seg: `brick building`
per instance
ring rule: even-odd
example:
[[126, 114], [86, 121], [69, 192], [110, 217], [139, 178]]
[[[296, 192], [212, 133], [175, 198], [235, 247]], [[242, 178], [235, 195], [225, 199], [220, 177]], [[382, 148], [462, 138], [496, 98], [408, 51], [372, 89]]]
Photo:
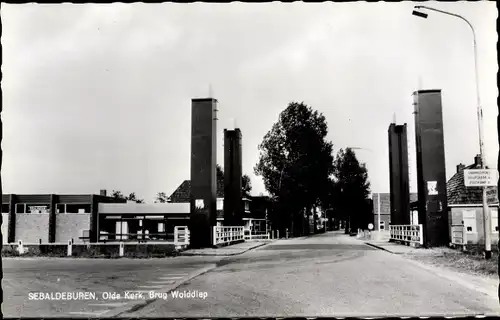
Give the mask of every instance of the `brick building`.
[[[372, 193], [373, 212], [374, 230], [389, 230], [388, 226], [392, 223], [391, 218], [391, 197], [390, 193]], [[418, 197], [418, 193], [410, 193], [409, 197], [411, 202], [417, 201]], [[379, 217], [378, 213], [380, 209], [380, 229], [379, 226]]]
[[[263, 199], [267, 197], [242, 197], [241, 201], [244, 210], [242, 219], [244, 228], [254, 231], [266, 231], [266, 215], [265, 217], [266, 210], [270, 205], [270, 201]], [[170, 203], [189, 203], [191, 188], [190, 180], [184, 180], [174, 192], [168, 197], [167, 201]], [[217, 204], [217, 225], [221, 227], [224, 223], [224, 179], [218, 176], [217, 183], [217, 188], [216, 192], [217, 198], [216, 202]]]
[[97, 242], [98, 209], [100, 203], [125, 203], [126, 200], [108, 197], [103, 189], [100, 195], [89, 194], [85, 195], [29, 194], [2, 194], [2, 216], [3, 220], [2, 229], [4, 243], [14, 243], [21, 239], [26, 243], [51, 243], [64, 242], [73, 239], [75, 243], [83, 241], [81, 237], [88, 236], [92, 242]]
[[[462, 225], [462, 220], [466, 228], [468, 242], [473, 244], [484, 243], [484, 228], [482, 198], [482, 188], [478, 187], [466, 187], [464, 183], [464, 169], [481, 169], [481, 160], [479, 155], [474, 158], [474, 163], [468, 166], [461, 164], [457, 165], [456, 172], [447, 183], [448, 213], [448, 217], [450, 222], [449, 227], [451, 232], [451, 226], [455, 226]], [[487, 197], [492, 223], [491, 229], [492, 241], [494, 242], [498, 240], [498, 212], [499, 202], [498, 198], [497, 187], [487, 187]]]

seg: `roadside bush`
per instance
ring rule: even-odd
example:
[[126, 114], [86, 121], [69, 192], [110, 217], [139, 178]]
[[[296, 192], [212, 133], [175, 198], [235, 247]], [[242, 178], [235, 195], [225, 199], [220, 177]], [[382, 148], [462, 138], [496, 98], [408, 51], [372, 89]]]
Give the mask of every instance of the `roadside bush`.
[[[179, 250], [177, 250], [173, 244], [139, 244], [137, 245], [125, 245], [124, 250], [124, 257], [131, 258], [155, 258], [174, 257], [179, 255]], [[2, 248], [2, 257], [67, 257], [67, 245], [36, 245], [24, 246], [25, 250], [24, 254], [20, 255], [17, 250], [17, 245], [4, 245]], [[98, 245], [74, 244], [72, 247], [72, 257], [77, 258], [102, 258], [113, 259], [120, 258], [119, 253], [119, 245]]]

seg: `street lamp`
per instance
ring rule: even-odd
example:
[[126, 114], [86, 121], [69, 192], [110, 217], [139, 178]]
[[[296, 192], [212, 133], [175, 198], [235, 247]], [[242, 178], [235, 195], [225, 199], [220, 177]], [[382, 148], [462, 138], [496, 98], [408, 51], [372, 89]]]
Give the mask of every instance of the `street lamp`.
[[[480, 152], [481, 160], [481, 168], [485, 170], [485, 156], [484, 143], [483, 120], [483, 115], [479, 91], [479, 82], [478, 71], [477, 54], [476, 33], [471, 23], [465, 18], [457, 14], [452, 13], [425, 6], [415, 6], [414, 9], [427, 10], [436, 12], [455, 17], [465, 21], [472, 31], [473, 39], [475, 73], [477, 108], [479, 135]], [[486, 186], [483, 186], [482, 194], [484, 230], [485, 238], [485, 259], [491, 259], [491, 237], [490, 230], [491, 220], [489, 216], [488, 210]], [[414, 10], [412, 14], [418, 17], [427, 18], [428, 14]]]

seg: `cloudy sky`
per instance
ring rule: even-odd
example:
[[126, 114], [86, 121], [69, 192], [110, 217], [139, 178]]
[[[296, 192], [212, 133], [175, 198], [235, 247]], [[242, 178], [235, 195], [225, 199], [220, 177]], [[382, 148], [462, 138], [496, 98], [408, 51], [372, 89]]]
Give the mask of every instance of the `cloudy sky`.
[[[160, 190], [170, 194], [185, 179], [189, 179], [191, 98], [208, 97], [210, 84], [214, 98], [219, 99], [218, 162], [223, 165], [222, 132], [235, 117], [243, 135], [244, 171], [251, 177], [254, 195], [265, 191], [261, 179], [252, 173], [259, 156], [257, 146], [290, 101], [302, 101], [325, 114], [330, 129], [329, 137], [337, 149], [348, 146], [365, 148], [357, 151], [358, 158], [367, 163], [373, 192], [389, 192], [387, 129], [395, 114], [398, 123], [408, 123], [412, 190], [416, 191], [414, 125], [411, 93], [417, 89], [442, 89], [445, 134], [447, 175], [451, 176], [459, 162], [470, 164], [479, 150], [478, 143], [472, 36], [466, 24], [458, 19], [435, 13], [426, 20], [411, 16], [413, 3], [359, 3], [176, 4], [36, 5], [2, 4], [3, 83], [3, 152], [2, 180], [4, 193], [98, 193], [99, 189], [118, 189], [125, 193], [135, 192], [149, 203]], [[441, 3], [427, 1], [427, 5], [461, 14], [471, 21], [477, 32], [481, 97], [484, 108], [487, 163], [495, 168], [498, 149], [496, 132], [497, 98], [496, 8], [494, 2], [467, 3], [463, 2]]]

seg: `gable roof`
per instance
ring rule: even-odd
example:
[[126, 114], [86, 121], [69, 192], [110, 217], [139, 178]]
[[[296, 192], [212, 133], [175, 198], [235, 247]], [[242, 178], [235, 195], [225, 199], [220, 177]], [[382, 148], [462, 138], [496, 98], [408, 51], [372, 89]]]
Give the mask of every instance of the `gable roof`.
[[[481, 169], [480, 165], [474, 164], [466, 167], [462, 167], [458, 172], [453, 175], [447, 183], [447, 191], [448, 205], [471, 204], [475, 204], [482, 205], [482, 187], [466, 187], [464, 181], [464, 169]], [[498, 203], [498, 195], [496, 187], [487, 187], [487, 196], [489, 204]]]
[[[172, 193], [168, 199], [169, 202], [177, 203], [182, 202], [190, 202], [191, 187], [191, 183], [190, 180], [184, 180], [178, 188]], [[217, 182], [216, 193], [216, 197], [219, 198], [223, 198], [224, 196], [224, 182], [222, 179], [218, 179]]]

